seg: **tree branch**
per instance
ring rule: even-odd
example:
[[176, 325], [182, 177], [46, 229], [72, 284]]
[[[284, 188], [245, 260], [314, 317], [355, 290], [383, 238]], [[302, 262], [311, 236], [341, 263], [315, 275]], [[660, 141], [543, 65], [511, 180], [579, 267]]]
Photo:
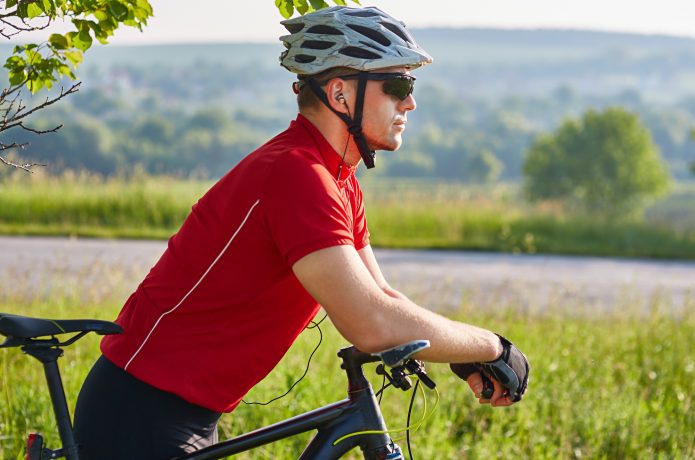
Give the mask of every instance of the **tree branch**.
[[[26, 131], [41, 135], [58, 131], [63, 125], [61, 124], [52, 128], [43, 130], [33, 128], [25, 125], [24, 119], [30, 115], [55, 103], [68, 95], [78, 91], [81, 83], [77, 82], [68, 89], [61, 87], [59, 94], [54, 97], [48, 97], [41, 103], [28, 110], [22, 99], [20, 99], [22, 85], [4, 89], [0, 94], [0, 132], [18, 127]], [[9, 166], [29, 172], [33, 172], [31, 168], [35, 166], [47, 166], [44, 164], [32, 163], [19, 164], [0, 156], [0, 163]], [[8, 145], [0, 143], [0, 152], [13, 148], [24, 149], [28, 143], [21, 144], [13, 143]]]
[[6, 165], [12, 167], [19, 169], [21, 169], [30, 173], [34, 173], [34, 172], [31, 168], [35, 166], [46, 166], [46, 164], [32, 163], [21, 164], [17, 164], [4, 158], [4, 157], [0, 156], [0, 162], [1, 162]]
[[[5, 112], [7, 113], [0, 124], [0, 132], [18, 126], [22, 126], [24, 129], [31, 130], [18, 122], [37, 111], [46, 108], [70, 94], [77, 92], [82, 82], [79, 82], [72, 85], [67, 91], [63, 88], [61, 88], [60, 94], [53, 98], [48, 98], [42, 103], [25, 112], [22, 111], [26, 109], [26, 105], [23, 105], [21, 99], [19, 102], [19, 107], [13, 108], [19, 94], [14, 98]], [[14, 109], [14, 113], [9, 113], [13, 111]]]

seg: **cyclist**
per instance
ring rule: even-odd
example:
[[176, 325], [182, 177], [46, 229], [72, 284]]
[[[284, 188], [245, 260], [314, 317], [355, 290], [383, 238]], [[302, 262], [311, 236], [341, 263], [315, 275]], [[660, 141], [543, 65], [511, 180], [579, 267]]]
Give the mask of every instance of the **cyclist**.
[[487, 363], [451, 365], [479, 396], [482, 390], [481, 367], [494, 377], [494, 395], [480, 401], [503, 407], [520, 399], [526, 387], [528, 364], [516, 347], [487, 330], [447, 319], [417, 305], [385, 281], [371, 248], [360, 187], [354, 173], [360, 161], [372, 168], [376, 149], [394, 151], [400, 147], [408, 113], [416, 108], [411, 71], [433, 61], [400, 22], [375, 7], [358, 8], [334, 7], [282, 22], [290, 34], [281, 37], [286, 49], [280, 57], [281, 65], [299, 76], [294, 86], [300, 113], [287, 129], [237, 164], [200, 199], [153, 268], [125, 304], [117, 320], [126, 333], [102, 339], [102, 354], [84, 383], [75, 409], [76, 441], [84, 447], [80, 458], [170, 458], [215, 442], [217, 421], [222, 412], [231, 412], [250, 388], [266, 377], [322, 306], [340, 333], [364, 352], [378, 351], [416, 339], [429, 339], [432, 347], [420, 353], [419, 359], [450, 363]]

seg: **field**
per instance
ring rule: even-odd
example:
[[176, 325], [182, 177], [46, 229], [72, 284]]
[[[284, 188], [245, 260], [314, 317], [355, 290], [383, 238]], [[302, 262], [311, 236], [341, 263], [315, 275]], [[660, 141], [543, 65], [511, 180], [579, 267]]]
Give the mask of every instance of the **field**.
[[[695, 258], [695, 213], [692, 187], [682, 187], [671, 197], [647, 210], [647, 219], [635, 222], [609, 223], [561, 212], [549, 205], [530, 206], [521, 199], [517, 188], [512, 186], [475, 187], [441, 183], [383, 181], [368, 177], [363, 182], [368, 219], [374, 246], [391, 247], [457, 249], [536, 253], [549, 253], [668, 258]], [[70, 235], [94, 237], [139, 238], [166, 238], [176, 231], [194, 203], [210, 186], [210, 182], [143, 176], [129, 179], [104, 179], [86, 174], [67, 174], [58, 178], [22, 173], [0, 178], [0, 234], [41, 235]]]
[[[520, 299], [508, 298], [502, 285], [475, 306], [465, 291], [456, 310], [447, 309], [447, 315], [506, 334], [527, 354], [533, 367], [529, 390], [523, 402], [510, 408], [496, 409], [478, 405], [465, 384], [457, 380], [445, 365], [433, 364], [428, 367], [441, 396], [436, 411], [412, 437], [414, 459], [532, 458], [537, 459], [695, 458], [695, 412], [692, 407], [695, 384], [695, 297], [686, 299], [683, 308], [674, 309], [669, 297], [656, 295], [638, 307], [628, 291], [601, 315], [557, 302], [542, 310], [531, 309]], [[531, 207], [520, 202], [512, 188], [476, 189], [440, 184], [388, 184], [369, 181], [364, 185], [374, 245], [384, 246], [481, 249], [523, 252], [552, 252], [695, 258], [695, 226], [681, 210], [691, 205], [692, 191], [682, 190], [674, 200], [648, 212], [646, 222], [610, 225], [568, 218], [551, 208]], [[164, 238], [174, 232], [194, 202], [210, 183], [145, 177], [126, 182], [120, 179], [105, 180], [87, 175], [52, 178], [11, 176], [0, 181], [0, 233], [152, 238]], [[113, 320], [124, 298], [124, 280], [134, 275], [125, 265], [94, 279], [99, 270], [86, 270], [76, 280], [57, 273], [47, 286], [32, 286], [32, 274], [15, 273], [0, 292], [0, 312], [61, 318], [90, 317]], [[21, 459], [23, 439], [30, 430], [43, 431], [54, 447], [57, 436], [40, 365], [16, 349], [0, 350], [0, 459]], [[345, 381], [334, 352], [346, 344], [328, 322], [323, 324], [324, 339], [306, 377], [289, 396], [268, 406], [244, 405], [221, 420], [221, 437], [229, 437], [345, 397]], [[247, 396], [247, 401], [265, 401], [284, 392], [302, 372], [319, 336], [316, 330], [305, 331], [277, 369]], [[71, 409], [82, 381], [98, 352], [98, 337], [88, 337], [69, 348], [60, 363]], [[301, 436], [235, 458], [246, 459], [296, 459], [308, 437]], [[386, 391], [382, 407], [390, 429], [404, 428], [409, 396], [393, 389]], [[424, 405], [418, 398], [415, 418], [420, 419]], [[381, 383], [372, 369], [367, 369], [377, 387]], [[429, 409], [436, 397], [428, 391]]]
[[[533, 368], [528, 394], [518, 406], [495, 409], [478, 405], [465, 385], [440, 364], [429, 365], [430, 374], [438, 384], [440, 402], [434, 413], [413, 437], [414, 458], [427, 459], [535, 458], [540, 459], [577, 458], [695, 458], [695, 413], [692, 400], [695, 393], [695, 317], [692, 307], [677, 315], [671, 314], [669, 305], [655, 298], [648, 313], [631, 311], [629, 305], [621, 305], [601, 317], [564, 311], [561, 304], [543, 313], [530, 313], [511, 303], [502, 309], [497, 305], [470, 305], [463, 297], [454, 317], [504, 333], [526, 351]], [[0, 459], [20, 459], [23, 439], [29, 430], [41, 430], [54, 445], [57, 438], [40, 365], [16, 349], [0, 350]], [[241, 405], [233, 414], [224, 416], [219, 430], [225, 438], [345, 397], [345, 381], [334, 352], [346, 344], [327, 321], [322, 326], [325, 337], [306, 378], [286, 398], [264, 407]], [[51, 301], [32, 297], [30, 289], [1, 293], [0, 312], [53, 317], [94, 317], [112, 320], [122, 300], [101, 294], [86, 295], [75, 287], [58, 284]], [[305, 331], [277, 369], [247, 396], [246, 401], [265, 401], [284, 392], [302, 372], [319, 336], [316, 330]], [[71, 408], [81, 383], [98, 352], [98, 338], [88, 337], [69, 348], [60, 363]], [[295, 459], [308, 438], [301, 436], [236, 458], [247, 459]], [[404, 428], [409, 395], [388, 389], [382, 406], [390, 429]], [[367, 370], [375, 386], [381, 383], [371, 368]], [[422, 403], [416, 403], [416, 420], [422, 416]], [[428, 391], [429, 408], [436, 397]], [[102, 282], [120, 282], [118, 276]]]

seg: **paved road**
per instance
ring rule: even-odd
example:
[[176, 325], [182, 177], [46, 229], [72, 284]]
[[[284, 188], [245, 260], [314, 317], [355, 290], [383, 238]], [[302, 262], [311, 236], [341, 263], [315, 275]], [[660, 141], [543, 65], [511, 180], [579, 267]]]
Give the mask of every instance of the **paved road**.
[[[588, 311], [647, 307], [655, 301], [677, 311], [695, 306], [695, 262], [682, 262], [605, 258], [458, 252], [395, 250], [376, 250], [376, 254], [383, 271], [391, 284], [422, 304], [438, 309], [455, 308], [463, 303], [470, 303], [481, 308], [509, 307], [526, 310], [554, 308]], [[165, 248], [166, 243], [161, 241], [137, 241], [48, 238], [0, 237], [0, 298], [45, 298], [57, 294], [70, 294], [86, 301], [99, 302], [107, 297], [119, 301], [130, 293]]]

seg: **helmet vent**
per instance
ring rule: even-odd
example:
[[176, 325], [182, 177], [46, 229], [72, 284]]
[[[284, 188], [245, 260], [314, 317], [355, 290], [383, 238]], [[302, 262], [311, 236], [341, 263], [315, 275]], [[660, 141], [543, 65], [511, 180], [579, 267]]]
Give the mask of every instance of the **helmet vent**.
[[285, 24], [285, 28], [292, 34], [298, 33], [299, 32], [304, 28], [305, 24], [301, 23], [295, 23], [293, 24]]
[[343, 35], [343, 32], [333, 27], [321, 24], [313, 26], [306, 31], [306, 33], [312, 33], [330, 35]]
[[346, 12], [345, 14], [350, 16], [359, 17], [370, 17], [379, 16], [379, 13], [372, 11], [367, 10], [363, 11], [354, 11]]
[[365, 41], [360, 41], [360, 43], [364, 45], [374, 49], [382, 53], [385, 53], [385, 50], [372, 43], [364, 42]]
[[313, 56], [300, 54], [295, 56], [294, 59], [296, 62], [304, 64], [312, 62], [316, 59], [316, 56]]
[[331, 42], [326, 41], [312, 40], [305, 40], [300, 47], [302, 48], [313, 49], [324, 50], [330, 48], [336, 44]]
[[350, 46], [342, 49], [338, 52], [344, 55], [361, 59], [379, 59], [380, 55], [364, 49], [352, 46]]
[[396, 25], [389, 22], [382, 21], [380, 24], [390, 31], [397, 35], [403, 40], [408, 43], [413, 43], [414, 41], [409, 35]]
[[373, 29], [363, 26], [351, 24], [347, 24], [347, 26], [359, 33], [379, 43], [384, 46], [389, 46], [391, 43], [391, 41], [379, 32]]

